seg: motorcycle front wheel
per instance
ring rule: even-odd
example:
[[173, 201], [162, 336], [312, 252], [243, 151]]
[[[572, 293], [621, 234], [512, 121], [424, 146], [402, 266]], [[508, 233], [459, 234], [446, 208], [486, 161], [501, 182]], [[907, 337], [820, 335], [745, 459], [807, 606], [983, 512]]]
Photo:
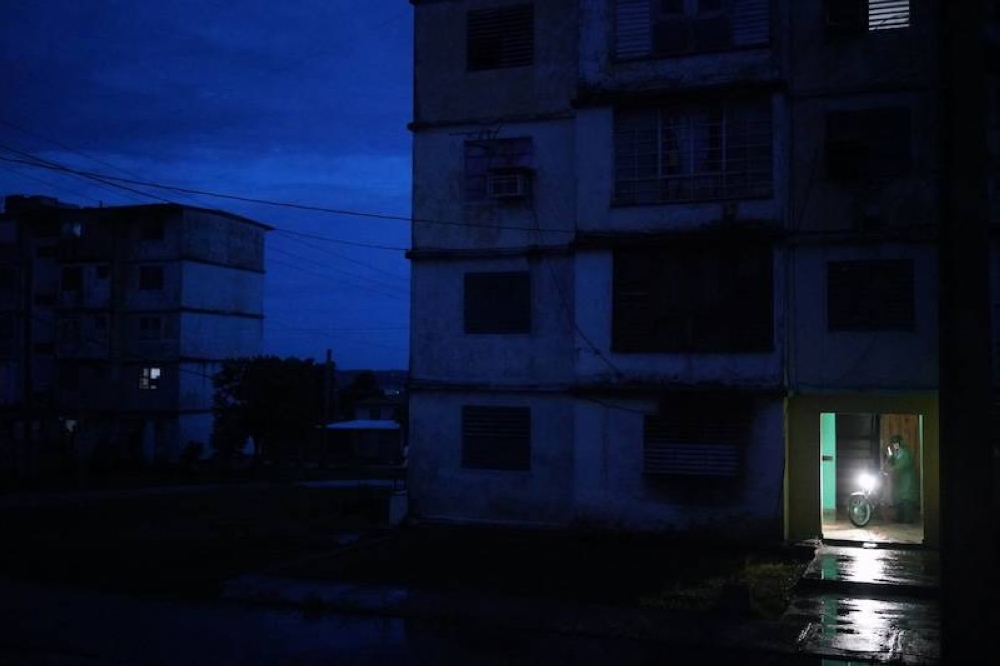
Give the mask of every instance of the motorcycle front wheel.
[[870, 522], [872, 515], [872, 506], [865, 498], [859, 497], [852, 497], [849, 502], [848, 507], [848, 517], [853, 524], [858, 527], [863, 527]]

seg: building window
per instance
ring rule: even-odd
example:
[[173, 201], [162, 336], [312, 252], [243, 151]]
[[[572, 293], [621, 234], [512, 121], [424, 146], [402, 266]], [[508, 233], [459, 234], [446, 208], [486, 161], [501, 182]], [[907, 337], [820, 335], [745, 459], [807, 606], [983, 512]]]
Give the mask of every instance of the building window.
[[96, 279], [101, 280], [108, 279], [109, 275], [109, 266], [106, 264], [99, 264], [94, 267]]
[[52, 342], [36, 342], [34, 345], [34, 350], [36, 354], [43, 355], [51, 355], [55, 353], [55, 344]]
[[770, 0], [615, 0], [615, 56], [619, 59], [647, 57], [664, 57], [768, 45], [770, 37]]
[[893, 260], [873, 260], [833, 261], [827, 263], [827, 295], [828, 331], [839, 331], [914, 330], [915, 323], [913, 262], [909, 259]]
[[824, 16], [827, 32], [835, 34], [845, 34], [906, 28], [910, 26], [910, 0], [824, 0]]
[[464, 279], [464, 331], [468, 334], [504, 334], [531, 333], [531, 292], [529, 271], [520, 272], [486, 272], [466, 273]]
[[141, 266], [139, 276], [139, 290], [162, 290], [164, 285], [163, 267], [159, 266]]
[[474, 71], [525, 66], [532, 65], [534, 54], [534, 13], [532, 4], [517, 5], [471, 11], [467, 12], [467, 66], [469, 71]]
[[703, 105], [617, 111], [615, 118], [615, 204], [647, 204], [771, 196], [772, 190], [772, 132], [769, 100], [735, 101]]
[[94, 316], [94, 329], [100, 332], [104, 332], [108, 330], [108, 316], [105, 314], [98, 314]]
[[748, 240], [743, 243], [731, 241], [724, 245], [693, 241], [676, 241], [666, 248], [621, 249], [615, 252], [613, 276], [613, 350], [624, 353], [736, 353], [767, 352], [773, 350], [773, 318], [772, 251], [768, 244]]
[[70, 266], [62, 268], [60, 280], [60, 289], [64, 291], [80, 291], [83, 287], [83, 272], [81, 266]]
[[140, 369], [139, 386], [139, 390], [155, 390], [159, 388], [161, 376], [161, 369], [158, 367], [144, 367]]
[[76, 361], [63, 360], [59, 362], [57, 367], [59, 387], [64, 390], [74, 391], [79, 389], [80, 381], [80, 363]]
[[647, 476], [668, 477], [733, 478], [742, 474], [744, 454], [751, 437], [753, 410], [750, 401], [739, 396], [708, 393], [687, 395], [672, 395], [662, 398], [660, 413], [643, 417], [643, 471]]
[[[530, 194], [531, 175], [533, 167], [533, 144], [531, 136], [501, 139], [467, 140], [464, 147], [465, 187], [465, 200], [472, 202], [479, 202], [501, 198], [523, 198]], [[498, 186], [501, 180], [505, 186], [502, 190]]]
[[139, 318], [139, 340], [160, 340], [163, 336], [163, 320], [159, 317], [144, 316]]
[[530, 409], [526, 407], [466, 406], [462, 406], [462, 467], [473, 469], [512, 470], [530, 470], [530, 436], [531, 428]]
[[12, 266], [0, 266], [0, 293], [11, 293], [16, 291], [18, 283], [18, 269]]
[[140, 229], [140, 239], [146, 241], [163, 240], [164, 236], [164, 223], [162, 219], [147, 219], [142, 221]]
[[863, 178], [878, 178], [903, 176], [910, 172], [911, 164], [911, 115], [908, 108], [900, 107], [829, 112], [826, 117], [825, 165], [828, 179], [836, 181], [851, 181]]

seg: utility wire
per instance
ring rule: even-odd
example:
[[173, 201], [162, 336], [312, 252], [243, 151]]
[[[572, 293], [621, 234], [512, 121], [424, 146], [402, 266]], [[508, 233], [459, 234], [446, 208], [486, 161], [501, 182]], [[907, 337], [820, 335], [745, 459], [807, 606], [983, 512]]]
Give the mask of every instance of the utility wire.
[[290, 235], [286, 235], [287, 240], [297, 243], [307, 248], [328, 254], [343, 260], [360, 266], [372, 272], [384, 275], [387, 277], [404, 282], [408, 284], [410, 279], [409, 277], [398, 273], [382, 269], [371, 265], [367, 262], [364, 262], [326, 248], [322, 248]]
[[23, 178], [29, 179], [55, 189], [63, 191], [84, 199], [89, 199], [100, 204], [100, 200], [50, 181], [33, 176], [29, 174], [23, 173], [11, 167], [0, 165], [0, 169], [16, 175]]
[[[325, 270], [329, 270], [349, 278], [358, 278], [366, 281], [372, 285], [402, 294], [407, 293], [400, 285], [383, 282], [361, 275], [339, 267], [321, 263], [276, 247], [272, 247], [271, 251], [277, 252], [296, 260], [319, 268]], [[325, 276], [331, 279], [338, 279], [333, 276]]]
[[52, 170], [62, 171], [93, 179], [99, 179], [169, 191], [200, 195], [249, 203], [300, 210], [373, 219], [409, 222], [413, 224], [422, 224], [499, 229], [505, 230], [570, 234], [575, 234], [575, 229], [543, 228], [539, 226], [508, 226], [459, 221], [452, 221], [372, 212], [258, 198], [183, 187], [136, 179], [126, 178], [72, 168], [43, 160], [0, 144], [0, 148], [37, 160], [43, 163], [0, 157], [4, 160]]

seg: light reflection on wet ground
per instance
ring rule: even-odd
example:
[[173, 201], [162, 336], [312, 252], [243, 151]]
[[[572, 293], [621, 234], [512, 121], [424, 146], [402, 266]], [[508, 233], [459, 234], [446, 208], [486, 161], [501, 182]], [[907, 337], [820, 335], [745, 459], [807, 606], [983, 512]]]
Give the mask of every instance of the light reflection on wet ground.
[[805, 573], [805, 579], [853, 583], [890, 585], [932, 590], [939, 586], [940, 567], [937, 553], [925, 550], [870, 549], [866, 548], [822, 546]]
[[929, 600], [887, 598], [855, 598], [833, 593], [799, 597], [785, 614], [786, 619], [799, 620], [809, 625], [800, 637], [800, 648], [816, 654], [882, 661], [908, 658], [931, 662], [939, 658], [940, 618], [937, 602]]

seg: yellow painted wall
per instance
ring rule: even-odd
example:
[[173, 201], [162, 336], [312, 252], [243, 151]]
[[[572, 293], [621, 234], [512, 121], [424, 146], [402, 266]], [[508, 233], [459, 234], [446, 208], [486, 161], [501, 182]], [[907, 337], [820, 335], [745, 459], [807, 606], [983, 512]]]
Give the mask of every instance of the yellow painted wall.
[[798, 394], [786, 399], [785, 530], [786, 538], [796, 540], [821, 536], [820, 483], [820, 412], [846, 413], [922, 414], [924, 427], [922, 459], [924, 499], [924, 544], [937, 548], [940, 539], [939, 442], [939, 424], [938, 401], [936, 392], [899, 394]]

